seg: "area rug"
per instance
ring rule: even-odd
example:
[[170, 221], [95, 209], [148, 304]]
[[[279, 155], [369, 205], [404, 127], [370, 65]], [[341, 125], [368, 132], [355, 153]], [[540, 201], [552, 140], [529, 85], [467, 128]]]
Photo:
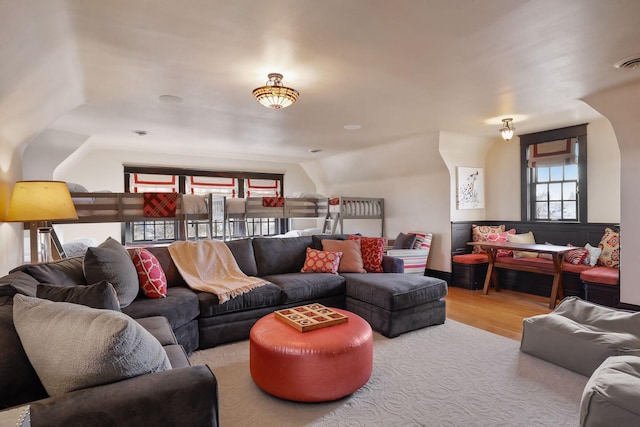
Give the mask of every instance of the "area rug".
[[249, 370], [249, 345], [246, 341], [195, 352], [190, 358], [192, 364], [208, 364], [219, 381], [220, 425], [233, 427], [252, 426], [286, 427], [315, 426], [578, 426], [581, 393], [588, 378], [520, 352], [519, 342], [447, 319], [445, 324], [422, 329], [390, 339], [374, 333], [374, 366], [371, 378], [365, 386], [350, 396], [328, 403], [299, 403], [283, 400], [264, 393], [253, 383]]

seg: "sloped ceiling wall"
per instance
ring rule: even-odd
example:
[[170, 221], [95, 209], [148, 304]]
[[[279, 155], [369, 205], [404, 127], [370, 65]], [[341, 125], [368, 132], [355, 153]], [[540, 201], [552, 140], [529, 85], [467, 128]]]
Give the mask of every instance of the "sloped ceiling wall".
[[[11, 2], [11, 7], [3, 6], [0, 15], [0, 55], [2, 62], [0, 69], [0, 217], [4, 217], [10, 195], [10, 189], [13, 182], [22, 178], [21, 158], [25, 146], [62, 114], [83, 103], [82, 80], [68, 17], [59, 0], [50, 0], [45, 2]], [[0, 270], [5, 271], [22, 262], [22, 254], [15, 248], [22, 248], [22, 228], [13, 224], [1, 223], [0, 231]]]

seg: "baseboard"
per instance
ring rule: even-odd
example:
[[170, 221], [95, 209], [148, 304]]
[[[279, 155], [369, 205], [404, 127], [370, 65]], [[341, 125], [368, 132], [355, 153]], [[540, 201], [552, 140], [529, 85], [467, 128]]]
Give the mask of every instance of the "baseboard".
[[631, 304], [620, 302], [619, 302], [617, 306], [617, 308], [618, 308], [631, 311], [640, 311], [640, 306], [638, 305]]
[[430, 269], [426, 269], [425, 274], [425, 276], [428, 276], [438, 278], [446, 281], [448, 285], [452, 283], [451, 282], [452, 274], [449, 272], [445, 272], [437, 270]]

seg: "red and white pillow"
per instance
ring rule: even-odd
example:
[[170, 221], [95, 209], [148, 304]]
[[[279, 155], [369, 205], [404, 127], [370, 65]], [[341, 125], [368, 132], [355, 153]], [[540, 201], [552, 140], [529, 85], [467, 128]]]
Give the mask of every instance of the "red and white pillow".
[[146, 297], [153, 298], [162, 298], [166, 297], [167, 291], [167, 281], [166, 276], [157, 258], [150, 252], [146, 249], [142, 248], [135, 248], [132, 255], [132, 259], [138, 275], [140, 286]]
[[[589, 256], [589, 250], [582, 248], [572, 250], [564, 254], [564, 261], [572, 264], [577, 265], [582, 264]], [[571, 246], [570, 244], [566, 246]]]
[[[481, 242], [484, 235], [492, 233], [500, 233], [505, 232], [506, 227], [504, 224], [498, 225], [489, 225], [491, 226], [484, 225], [480, 225], [472, 224], [472, 242]], [[479, 246], [473, 246], [473, 253], [486, 253], [486, 251]]]
[[306, 258], [301, 272], [305, 272], [328, 273], [337, 274], [342, 252], [322, 251], [314, 249], [308, 247], [306, 250]]
[[[481, 236], [481, 241], [505, 243], [509, 241], [508, 235], [512, 235], [516, 234], [516, 229], [511, 229], [503, 232], [495, 233], [488, 233]], [[504, 249], [498, 249], [496, 253], [496, 257], [513, 257], [513, 251]]]
[[386, 244], [386, 238], [368, 237], [364, 237], [356, 235], [349, 235], [348, 240], [360, 240], [361, 244], [361, 250], [364, 267], [367, 272], [374, 273], [383, 273], [382, 263], [384, 252], [384, 248]]

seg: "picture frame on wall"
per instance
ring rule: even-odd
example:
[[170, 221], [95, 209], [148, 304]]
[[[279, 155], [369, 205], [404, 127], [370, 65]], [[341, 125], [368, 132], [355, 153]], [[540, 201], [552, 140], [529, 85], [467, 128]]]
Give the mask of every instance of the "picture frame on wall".
[[483, 168], [465, 167], [457, 167], [457, 209], [482, 209], [485, 207], [484, 194], [484, 175]]

